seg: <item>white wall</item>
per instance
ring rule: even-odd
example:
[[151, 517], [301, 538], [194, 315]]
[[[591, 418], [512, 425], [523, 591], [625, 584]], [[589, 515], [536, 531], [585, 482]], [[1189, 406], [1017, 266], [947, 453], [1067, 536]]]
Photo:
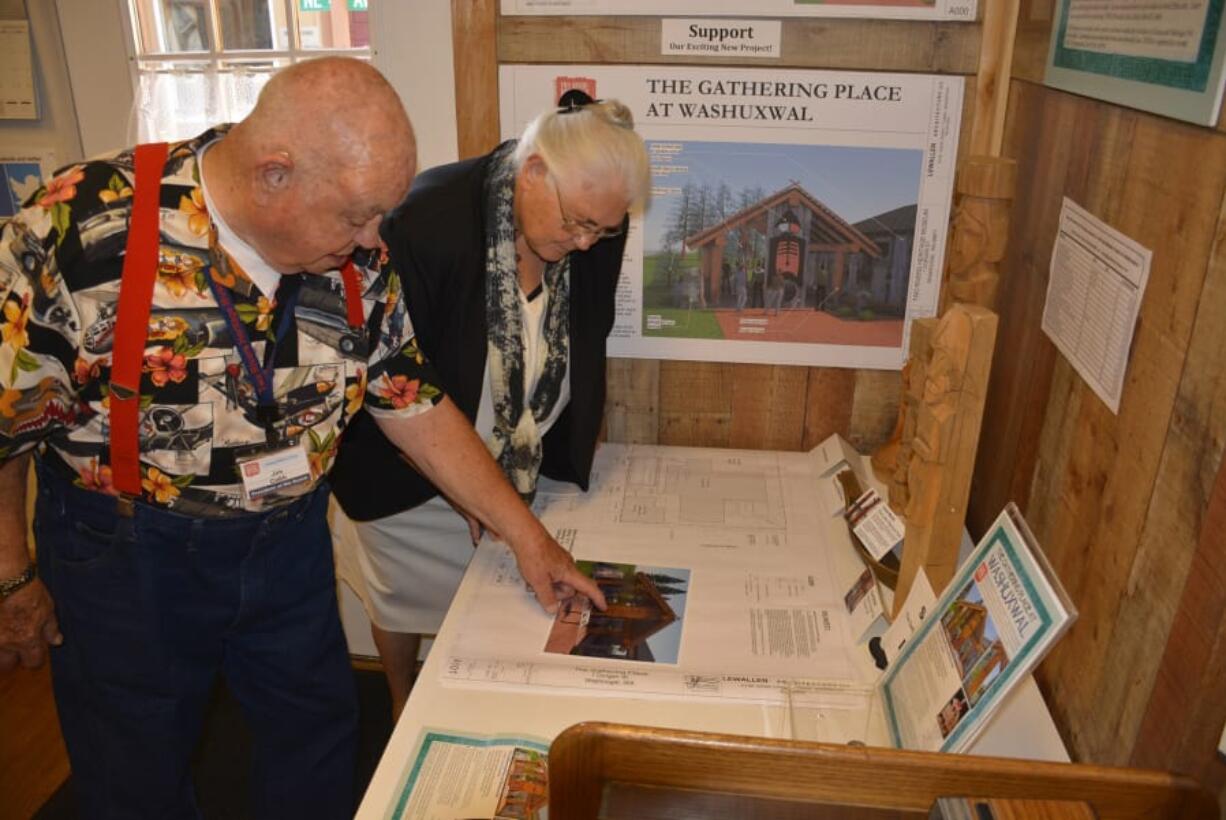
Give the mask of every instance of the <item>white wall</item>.
[[60, 29], [54, 5], [46, 0], [30, 0], [28, 7], [20, 0], [0, 0], [0, 19], [19, 19], [28, 17], [31, 31], [31, 46], [40, 118], [34, 121], [0, 120], [0, 154], [20, 154], [52, 152], [54, 164], [62, 165], [79, 159], [82, 154], [70, 83], [68, 77]]
[[374, 63], [397, 89], [414, 124], [418, 141], [418, 166], [422, 169], [454, 161], [458, 158], [454, 69], [451, 23], [450, 0], [374, 0], [371, 4]]
[[[134, 93], [122, 14], [123, 0], [55, 0], [67, 58], [67, 69], [71, 81], [84, 156], [91, 157], [128, 147], [129, 124]], [[47, 0], [35, 0], [48, 5]]]

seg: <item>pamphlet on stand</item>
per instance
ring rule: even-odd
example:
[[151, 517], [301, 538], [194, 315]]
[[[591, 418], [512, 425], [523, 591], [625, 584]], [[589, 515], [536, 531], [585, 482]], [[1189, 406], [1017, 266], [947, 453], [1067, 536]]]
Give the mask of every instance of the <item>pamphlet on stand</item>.
[[[915, 750], [957, 752], [967, 749], [1002, 704], [1010, 690], [1026, 677], [1078, 617], [1075, 609], [1015, 505], [1010, 502], [966, 560], [925, 618], [891, 661], [876, 688], [864, 724], [864, 741]], [[812, 722], [803, 697], [791, 697], [791, 724], [799, 740], [814, 737], [803, 728]], [[885, 738], [874, 728], [877, 721], [884, 721]]]
[[892, 744], [902, 748], [961, 752], [971, 743], [1003, 701], [1008, 691], [1029, 673], [1076, 619], [1076, 610], [1041, 551], [1015, 504], [1009, 503], [940, 596], [932, 616], [925, 620], [884, 674], [879, 689]]

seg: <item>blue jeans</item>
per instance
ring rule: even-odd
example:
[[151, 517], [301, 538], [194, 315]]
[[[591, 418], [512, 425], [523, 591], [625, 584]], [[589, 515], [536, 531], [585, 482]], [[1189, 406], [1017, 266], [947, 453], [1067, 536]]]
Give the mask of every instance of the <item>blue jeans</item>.
[[54, 599], [65, 644], [51, 652], [54, 690], [80, 810], [85, 818], [199, 818], [188, 761], [201, 735], [205, 707], [219, 672], [241, 706], [254, 734], [253, 812], [256, 817], [351, 818], [358, 702], [338, 615], [330, 537], [326, 521], [328, 492], [325, 486], [287, 507], [233, 519], [197, 519], [139, 504], [132, 518], [118, 516], [114, 498], [79, 488], [40, 462], [35, 524], [40, 572]]

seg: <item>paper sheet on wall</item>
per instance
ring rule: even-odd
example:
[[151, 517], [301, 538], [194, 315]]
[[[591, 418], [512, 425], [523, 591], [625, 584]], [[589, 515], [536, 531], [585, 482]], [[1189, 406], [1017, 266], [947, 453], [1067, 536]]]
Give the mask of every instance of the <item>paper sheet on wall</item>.
[[503, 15], [631, 15], [694, 14], [729, 16], [748, 15], [917, 19], [973, 21], [976, 15], [976, 0], [762, 0], [751, 5], [739, 0], [502, 0], [501, 9]]
[[1062, 208], [1058, 232], [1053, 248], [1048, 286], [1041, 327], [1096, 394], [1117, 414], [1134, 332], [1149, 273], [1152, 256], [1151, 251], [1108, 225], [1066, 197]]
[[613, 356], [890, 369], [902, 366], [909, 319], [934, 315], [939, 293], [962, 108], [962, 77], [714, 66], [503, 65], [499, 70], [502, 136], [517, 136], [528, 122], [570, 88], [582, 88], [594, 97], [619, 99], [632, 110], [637, 131], [646, 139], [652, 175], [652, 197], [645, 213], [632, 215], [608, 348]]
[[33, 120], [38, 118], [35, 90], [33, 62], [31, 53], [29, 24], [27, 20], [0, 20], [0, 119], [20, 119]]
[[1059, 0], [1054, 16], [1045, 83], [1072, 92], [1210, 126], [1218, 121], [1226, 73], [1226, 31], [1223, 27], [1223, 3], [1219, 0]]
[[24, 202], [37, 191], [48, 174], [54, 169], [55, 163], [51, 154], [45, 151], [16, 154], [0, 154], [0, 219], [12, 216], [20, 210]]

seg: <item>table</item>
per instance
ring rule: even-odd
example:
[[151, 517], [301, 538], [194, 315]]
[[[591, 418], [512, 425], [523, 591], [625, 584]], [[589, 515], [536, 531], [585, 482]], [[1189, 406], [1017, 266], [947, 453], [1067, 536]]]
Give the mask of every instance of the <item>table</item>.
[[[787, 549], [812, 549], [818, 569], [823, 543], [828, 561], [824, 566], [846, 588], [862, 568], [841, 518], [828, 513], [841, 504], [826, 473], [843, 454], [829, 440], [808, 454], [613, 445], [603, 445], [597, 455], [592, 493], [588, 496], [543, 491], [537, 514], [563, 540], [574, 537], [574, 521], [611, 512], [620, 521], [651, 519], [656, 533], [686, 534], [685, 526], [669, 516], [708, 520], [722, 514], [725, 520], [707, 525], [704, 531], [735, 542], [741, 536], [756, 544], [779, 511], [800, 508], [780, 529], [787, 534]], [[544, 745], [569, 725], [594, 720], [773, 737], [795, 736], [794, 711], [786, 704], [672, 697], [658, 698], [518, 687], [478, 688], [455, 685], [456, 673], [447, 667], [471, 644], [479, 596], [489, 596], [488, 575], [505, 562], [503, 545], [484, 542], [478, 549], [360, 807], [357, 818], [393, 817], [424, 733], [428, 730], [535, 739]], [[969, 753], [1067, 762], [1068, 756], [1034, 681], [1029, 679], [1009, 696]], [[824, 711], [815, 739], [843, 741], [854, 739], [884, 745], [884, 727], [864, 713], [849, 708]], [[523, 604], [508, 604], [506, 618], [515, 633], [545, 634], [553, 621], [524, 596]], [[636, 471], [642, 474], [629, 480], [655, 491], [637, 494], [615, 484]], [[850, 654], [863, 660], [857, 675], [875, 676], [867, 650]], [[631, 524], [620, 524], [628, 542], [641, 537]], [[812, 544], [797, 544], [811, 525], [817, 528]], [[770, 487], [770, 463], [778, 464], [778, 487]], [[723, 551], [711, 550], [711, 563], [727, 560]], [[611, 477], [617, 464], [623, 465], [619, 478]], [[697, 495], [687, 495], [687, 487], [701, 487]], [[798, 499], [813, 498], [810, 511]], [[575, 555], [585, 555], [581, 538]], [[601, 659], [607, 667], [619, 662]]]

